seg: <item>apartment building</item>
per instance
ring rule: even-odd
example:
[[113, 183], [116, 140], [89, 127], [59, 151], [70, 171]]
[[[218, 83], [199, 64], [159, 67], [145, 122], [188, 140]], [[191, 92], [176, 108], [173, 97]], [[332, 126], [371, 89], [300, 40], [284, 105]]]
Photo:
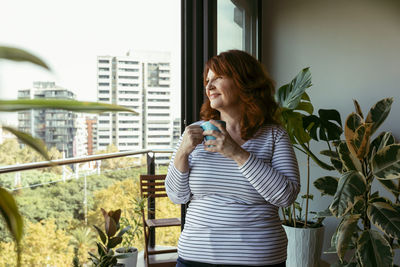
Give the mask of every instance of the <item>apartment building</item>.
[[[133, 150], [151, 148], [168, 148], [172, 146], [173, 128], [173, 123], [171, 111], [170, 62], [170, 54], [165, 52], [129, 52], [124, 56], [98, 56], [97, 61], [97, 83], [98, 101], [108, 103], [116, 104], [131, 108], [140, 114], [134, 114], [125, 112], [100, 114], [98, 119], [97, 140], [97, 149], [102, 150], [112, 143], [116, 145], [120, 151]], [[170, 157], [160, 155], [156, 158], [159, 163], [166, 163]]]
[[[76, 130], [75, 123], [76, 115], [72, 112], [63, 110], [51, 109], [42, 109], [40, 110], [36, 110], [22, 111], [18, 112], [18, 129], [25, 132], [29, 133], [33, 136], [42, 139], [48, 148], [55, 147], [60, 151], [64, 152], [66, 157], [74, 157], [74, 152], [73, 143]], [[34, 82], [32, 88], [18, 90], [18, 99], [39, 99], [43, 98], [50, 99], [75, 99], [75, 94], [68, 90], [57, 85], [53, 82]]]

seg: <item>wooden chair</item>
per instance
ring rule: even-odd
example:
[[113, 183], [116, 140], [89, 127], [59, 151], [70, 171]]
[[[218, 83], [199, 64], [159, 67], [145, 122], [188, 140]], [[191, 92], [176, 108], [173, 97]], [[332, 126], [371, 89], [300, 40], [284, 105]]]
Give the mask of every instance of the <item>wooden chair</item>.
[[[170, 253], [176, 253], [178, 249], [174, 248], [169, 248], [149, 247], [150, 230], [160, 227], [180, 226], [181, 222], [180, 218], [169, 218], [155, 219], [155, 210], [151, 210], [148, 206], [147, 210], [148, 218], [147, 220], [146, 218], [144, 209], [142, 209], [142, 213], [144, 232], [145, 245], [144, 252], [144, 256], [145, 262], [147, 267], [175, 266], [176, 262], [176, 258], [172, 261], [160, 263], [155, 262], [150, 264], [149, 257], [151, 255]], [[140, 175], [140, 190], [142, 198], [146, 198], [151, 201], [155, 200], [157, 198], [167, 197], [164, 184], [166, 175]]]

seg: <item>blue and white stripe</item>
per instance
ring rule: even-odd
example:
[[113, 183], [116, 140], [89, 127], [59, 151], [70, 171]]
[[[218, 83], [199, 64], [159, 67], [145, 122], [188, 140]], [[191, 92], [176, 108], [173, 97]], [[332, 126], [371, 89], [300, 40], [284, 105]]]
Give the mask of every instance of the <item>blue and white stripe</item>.
[[298, 164], [291, 144], [287, 134], [282, 127], [274, 125], [266, 125], [259, 130], [254, 138], [247, 141], [241, 146], [250, 153], [249, 159], [240, 168], [233, 160], [223, 157], [222, 154], [205, 151], [202, 144], [198, 145], [189, 157], [190, 172], [183, 173], [176, 169], [173, 163], [175, 152], [171, 160], [165, 184], [169, 198], [175, 203], [180, 204], [190, 202], [187, 212], [185, 226], [179, 240], [178, 249], [179, 256], [186, 260], [217, 264], [251, 265], [255, 266], [281, 263], [286, 260], [286, 254], [287, 240], [278, 215], [278, 208], [290, 205], [295, 200], [300, 188]]

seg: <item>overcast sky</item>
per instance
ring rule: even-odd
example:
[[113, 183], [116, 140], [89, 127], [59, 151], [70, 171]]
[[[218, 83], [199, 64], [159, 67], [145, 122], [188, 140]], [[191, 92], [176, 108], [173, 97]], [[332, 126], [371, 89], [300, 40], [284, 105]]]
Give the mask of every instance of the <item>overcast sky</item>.
[[[59, 85], [76, 93], [78, 100], [96, 101], [96, 56], [101, 55], [123, 55], [129, 50], [144, 50], [167, 51], [171, 52], [172, 66], [171, 88], [174, 93], [179, 93], [180, 87], [180, 0], [73, 0], [64, 1], [58, 0], [0, 0], [0, 45], [8, 45], [22, 48], [40, 57], [52, 68], [52, 73], [28, 63], [14, 63], [10, 61], [0, 60], [0, 98], [5, 99], [17, 99], [17, 90], [31, 87], [33, 81], [54, 81]], [[173, 99], [181, 99], [177, 95], [173, 95]], [[175, 110], [174, 114], [179, 114], [179, 110]]]

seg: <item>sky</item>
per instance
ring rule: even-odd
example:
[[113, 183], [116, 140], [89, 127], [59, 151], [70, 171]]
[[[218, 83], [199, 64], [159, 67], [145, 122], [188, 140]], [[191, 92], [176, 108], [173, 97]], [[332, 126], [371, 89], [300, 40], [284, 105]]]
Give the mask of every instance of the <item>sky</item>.
[[[171, 81], [172, 99], [180, 101], [180, 36], [181, 32], [180, 13], [180, 0], [81, 0], [0, 0], [0, 46], [11, 46], [21, 48], [30, 52], [44, 60], [52, 68], [50, 72], [29, 63], [16, 63], [0, 59], [0, 99], [16, 99], [18, 89], [31, 88], [33, 81], [54, 81], [58, 85], [74, 92], [77, 96], [77, 100], [88, 101], [96, 101], [97, 94], [96, 79], [96, 61], [98, 55], [109, 55], [116, 56], [125, 55], [128, 50], [165, 51], [171, 52]], [[173, 114], [179, 117], [179, 103], [173, 103]], [[5, 117], [3, 113], [2, 121], [16, 119], [16, 115]]]

